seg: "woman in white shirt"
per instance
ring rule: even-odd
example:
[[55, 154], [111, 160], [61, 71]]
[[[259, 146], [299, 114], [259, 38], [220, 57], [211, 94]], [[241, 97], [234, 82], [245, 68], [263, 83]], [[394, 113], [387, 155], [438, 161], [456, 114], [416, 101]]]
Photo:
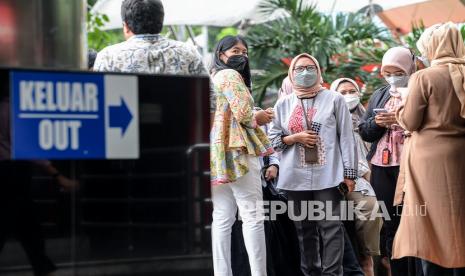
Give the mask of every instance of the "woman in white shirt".
[[[280, 162], [280, 176], [278, 182], [278, 188], [286, 191], [291, 202], [289, 212], [295, 223], [300, 244], [301, 258], [301, 269], [304, 275], [342, 275], [342, 262], [344, 238], [344, 234], [340, 217], [340, 202], [343, 197], [339, 187], [345, 187], [352, 191], [355, 185], [354, 181], [357, 177], [357, 157], [351, 117], [343, 97], [337, 92], [328, 90], [321, 86], [322, 81], [321, 72], [318, 62], [314, 57], [308, 54], [301, 54], [293, 59], [290, 67], [288, 77], [295, 92], [281, 98], [275, 105], [275, 117], [269, 135], [275, 150], [283, 152]], [[307, 210], [315, 211], [312, 206], [308, 207], [308, 202], [325, 214], [322, 218], [318, 213], [307, 213]]]

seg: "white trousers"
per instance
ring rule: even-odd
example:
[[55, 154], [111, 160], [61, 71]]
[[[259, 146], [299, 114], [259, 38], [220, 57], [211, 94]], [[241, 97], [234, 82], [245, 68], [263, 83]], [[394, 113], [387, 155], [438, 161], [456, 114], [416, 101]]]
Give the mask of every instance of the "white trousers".
[[243, 223], [242, 227], [245, 245], [248, 255], [252, 276], [266, 276], [266, 247], [263, 221], [264, 221], [263, 201], [259, 161], [258, 157], [248, 155], [247, 160], [249, 168], [249, 172], [232, 183], [222, 184], [212, 187], [213, 214], [212, 233], [212, 248], [214, 272], [214, 276], [232, 276], [231, 263], [231, 233], [232, 227], [236, 219], [237, 208]]

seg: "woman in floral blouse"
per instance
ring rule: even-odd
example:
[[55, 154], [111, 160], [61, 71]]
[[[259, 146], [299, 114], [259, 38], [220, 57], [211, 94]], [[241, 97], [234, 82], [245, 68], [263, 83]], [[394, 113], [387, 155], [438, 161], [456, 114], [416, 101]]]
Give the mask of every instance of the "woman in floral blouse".
[[217, 46], [211, 71], [216, 99], [216, 109], [211, 134], [211, 170], [213, 213], [212, 234], [213, 260], [215, 275], [232, 275], [231, 266], [231, 230], [236, 218], [237, 208], [243, 223], [244, 240], [248, 255], [252, 276], [261, 276], [266, 275], [266, 250], [263, 223], [263, 206], [260, 206], [262, 199], [262, 194], [259, 157], [271, 154], [273, 150], [265, 134], [259, 126], [271, 122], [273, 115], [272, 109], [254, 112], [254, 102], [250, 92], [250, 72], [247, 53], [248, 49], [246, 43], [242, 37], [227, 36], [220, 41]]

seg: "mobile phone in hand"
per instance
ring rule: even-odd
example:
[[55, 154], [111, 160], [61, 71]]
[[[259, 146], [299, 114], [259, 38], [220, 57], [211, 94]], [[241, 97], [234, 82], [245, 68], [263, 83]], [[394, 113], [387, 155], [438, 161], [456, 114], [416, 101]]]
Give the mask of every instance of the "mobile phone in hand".
[[384, 108], [377, 108], [373, 109], [373, 112], [376, 114], [374, 115], [378, 115], [382, 113], [388, 113], [388, 111]]
[[344, 196], [348, 194], [347, 193], [349, 192], [349, 189], [346, 183], [345, 182], [341, 182], [338, 186], [338, 189], [340, 193]]

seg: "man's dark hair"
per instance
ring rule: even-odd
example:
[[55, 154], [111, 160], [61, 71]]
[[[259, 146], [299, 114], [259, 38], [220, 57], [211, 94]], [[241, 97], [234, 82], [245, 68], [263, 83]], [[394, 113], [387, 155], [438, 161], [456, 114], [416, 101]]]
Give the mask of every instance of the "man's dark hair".
[[121, 7], [121, 14], [123, 22], [125, 22], [130, 30], [135, 34], [159, 34], [162, 30], [163, 26], [164, 14], [164, 9], [161, 0], [124, 0]]

